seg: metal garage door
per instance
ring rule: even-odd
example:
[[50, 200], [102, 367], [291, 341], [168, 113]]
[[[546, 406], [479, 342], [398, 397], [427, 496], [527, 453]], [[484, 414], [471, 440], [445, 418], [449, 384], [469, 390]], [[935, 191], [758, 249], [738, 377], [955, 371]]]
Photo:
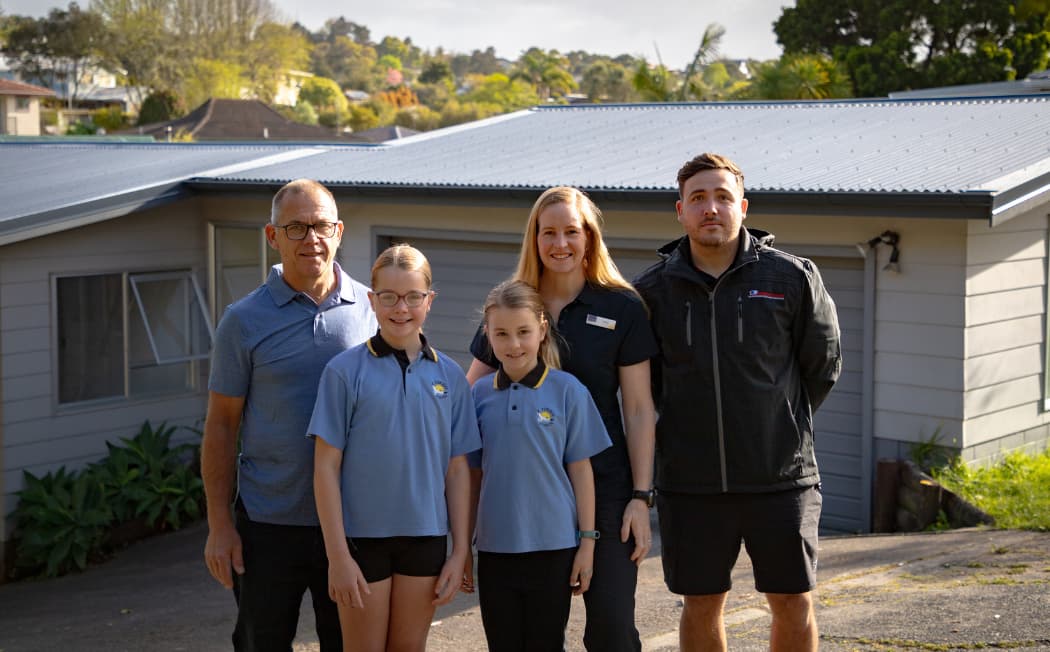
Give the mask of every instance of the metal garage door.
[[[816, 416], [816, 447], [824, 497], [822, 528], [827, 531], [862, 531], [868, 529], [862, 521], [861, 410], [863, 319], [863, 260], [847, 258], [814, 257], [826, 285], [836, 304], [843, 335], [844, 368], [840, 380]], [[467, 368], [471, 360], [469, 345], [480, 318], [480, 309], [487, 293], [493, 286], [510, 275], [516, 263], [519, 245], [515, 243], [454, 241], [441, 239], [384, 236], [376, 243], [382, 248], [394, 242], [407, 242], [422, 250], [431, 262], [438, 294], [425, 331], [433, 345]], [[611, 252], [624, 276], [630, 280], [658, 259], [654, 251], [612, 246]]]

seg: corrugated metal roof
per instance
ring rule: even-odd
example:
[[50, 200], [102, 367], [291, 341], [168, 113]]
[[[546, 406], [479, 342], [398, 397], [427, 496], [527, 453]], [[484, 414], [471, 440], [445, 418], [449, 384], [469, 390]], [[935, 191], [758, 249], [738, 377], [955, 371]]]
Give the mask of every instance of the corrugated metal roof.
[[144, 144], [122, 143], [0, 143], [0, 245], [128, 212], [138, 206], [172, 197], [184, 191], [181, 184], [190, 177], [234, 173], [243, 165], [264, 165], [317, 154], [321, 150], [301, 146], [258, 145]]
[[532, 191], [564, 183], [615, 197], [665, 196], [675, 190], [675, 174], [682, 163], [703, 150], [729, 155], [744, 168], [749, 195], [761, 195], [773, 210], [792, 204], [849, 206], [853, 214], [908, 202], [916, 216], [940, 205], [943, 215], [1004, 221], [1050, 195], [1050, 97], [1036, 96], [970, 99], [605, 105], [536, 108], [373, 146], [269, 144], [0, 144], [0, 244], [117, 215], [186, 190], [228, 186], [277, 185], [305, 175], [333, 186], [373, 191], [470, 193], [476, 191]]
[[962, 100], [606, 105], [537, 108], [470, 125], [421, 135], [371, 151], [332, 151], [307, 160], [222, 175], [223, 180], [276, 182], [306, 175], [334, 185], [376, 185], [489, 188], [542, 188], [562, 183], [603, 190], [674, 190], [676, 169], [699, 151], [727, 154], [743, 167], [749, 191], [939, 193], [1002, 192], [1016, 185], [1016, 179], [1050, 173], [1050, 98], [1033, 97]]

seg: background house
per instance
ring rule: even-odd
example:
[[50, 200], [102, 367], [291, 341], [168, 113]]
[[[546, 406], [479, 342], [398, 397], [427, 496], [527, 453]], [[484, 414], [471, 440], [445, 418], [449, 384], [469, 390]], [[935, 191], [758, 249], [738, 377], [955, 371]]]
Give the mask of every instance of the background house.
[[0, 135], [23, 136], [39, 136], [41, 123], [40, 108], [41, 99], [45, 97], [55, 97], [55, 92], [49, 89], [16, 81], [0, 78]]
[[[935, 437], [970, 461], [988, 459], [1007, 449], [1047, 447], [1047, 252], [1050, 205], [1050, 97], [937, 101], [876, 101], [543, 107], [373, 146], [190, 145], [0, 146], [0, 253], [0, 477], [9, 511], [24, 468], [39, 474], [59, 464], [79, 464], [101, 455], [105, 439], [128, 434], [144, 420], [195, 423], [204, 416], [207, 332], [226, 304], [261, 282], [268, 260], [261, 231], [273, 192], [286, 181], [306, 175], [333, 187], [346, 228], [338, 258], [351, 275], [365, 280], [373, 257], [391, 242], [413, 242], [430, 257], [439, 294], [426, 329], [433, 342], [465, 365], [479, 305], [488, 289], [511, 271], [529, 205], [546, 186], [568, 183], [587, 189], [603, 209], [612, 254], [629, 277], [654, 260], [654, 248], [681, 235], [674, 214], [675, 171], [701, 150], [728, 154], [743, 166], [751, 205], [746, 224], [772, 231], [780, 247], [815, 259], [836, 302], [844, 332], [845, 368], [840, 382], [815, 420], [825, 496], [824, 528], [847, 531], [870, 529], [873, 461], [907, 454], [909, 445]], [[889, 230], [899, 235], [899, 272], [886, 269], [892, 246], [868, 243]], [[105, 305], [112, 329], [77, 316]], [[85, 373], [108, 376], [86, 383]]]

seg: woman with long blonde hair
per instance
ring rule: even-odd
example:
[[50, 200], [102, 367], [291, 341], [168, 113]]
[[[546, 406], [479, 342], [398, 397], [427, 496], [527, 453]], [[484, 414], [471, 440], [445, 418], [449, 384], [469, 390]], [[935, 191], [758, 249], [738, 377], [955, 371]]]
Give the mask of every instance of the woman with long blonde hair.
[[[545, 190], [533, 205], [526, 226], [514, 280], [522, 281], [539, 290], [557, 341], [563, 369], [580, 379], [595, 401], [613, 445], [591, 459], [595, 482], [596, 526], [601, 535], [594, 550], [593, 580], [584, 596], [588, 615], [584, 639], [588, 651], [640, 650], [640, 640], [634, 624], [634, 598], [638, 567], [651, 547], [649, 509], [652, 505], [652, 480], [655, 415], [650, 389], [650, 360], [658, 351], [643, 301], [615, 266], [602, 237], [600, 212], [588, 196], [576, 188], [561, 186]], [[480, 328], [470, 348], [475, 358], [466, 376], [471, 383], [499, 367], [484, 332]], [[617, 395], [622, 395], [622, 416]]]

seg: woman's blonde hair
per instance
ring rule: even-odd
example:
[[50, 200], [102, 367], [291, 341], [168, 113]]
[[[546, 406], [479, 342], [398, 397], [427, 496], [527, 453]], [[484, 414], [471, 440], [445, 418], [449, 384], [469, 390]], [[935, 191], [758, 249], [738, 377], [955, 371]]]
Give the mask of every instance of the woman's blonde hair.
[[[540, 324], [547, 324], [546, 332], [540, 343], [538, 356], [548, 368], [560, 368], [560, 358], [558, 350], [552, 338], [553, 334], [542, 299], [537, 290], [532, 286], [522, 281], [512, 279], [503, 282], [490, 291], [486, 299], [483, 310], [483, 321], [487, 329], [489, 315], [492, 310], [497, 308], [520, 309], [528, 309], [537, 319]], [[491, 346], [491, 334], [488, 338]]]
[[512, 278], [538, 288], [543, 269], [538, 250], [539, 220], [540, 214], [548, 207], [559, 204], [566, 204], [575, 209], [580, 218], [587, 240], [583, 266], [587, 282], [600, 287], [625, 289], [636, 293], [633, 287], [622, 275], [613, 261], [603, 240], [601, 228], [602, 220], [600, 211], [585, 193], [573, 187], [559, 186], [550, 188], [541, 194], [532, 207], [524, 233], [517, 268]]
[[432, 286], [432, 274], [430, 264], [421, 251], [407, 244], [397, 244], [387, 248], [377, 258], [371, 269], [371, 283], [373, 290], [376, 285], [378, 271], [389, 266], [405, 271], [417, 271], [423, 274], [428, 291]]

